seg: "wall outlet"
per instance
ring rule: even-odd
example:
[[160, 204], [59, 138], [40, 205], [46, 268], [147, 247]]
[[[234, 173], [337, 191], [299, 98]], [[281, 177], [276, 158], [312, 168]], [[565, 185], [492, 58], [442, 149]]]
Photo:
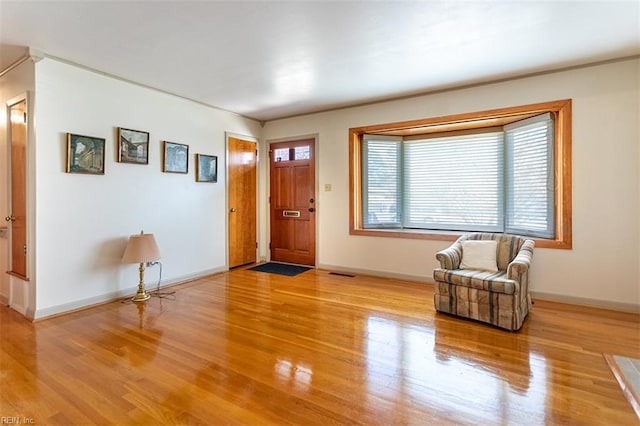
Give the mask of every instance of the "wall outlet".
[[324, 188], [325, 192], [329, 192], [332, 191], [332, 184], [328, 183], [326, 183], [325, 185], [324, 183]]

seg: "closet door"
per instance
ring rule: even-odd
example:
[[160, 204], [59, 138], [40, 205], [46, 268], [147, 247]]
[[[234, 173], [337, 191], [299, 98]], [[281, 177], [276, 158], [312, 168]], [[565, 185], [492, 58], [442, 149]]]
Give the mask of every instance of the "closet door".
[[257, 211], [256, 192], [257, 142], [228, 137], [228, 168], [229, 190], [228, 201], [229, 233], [228, 237], [229, 243], [229, 268], [256, 262], [257, 256]]

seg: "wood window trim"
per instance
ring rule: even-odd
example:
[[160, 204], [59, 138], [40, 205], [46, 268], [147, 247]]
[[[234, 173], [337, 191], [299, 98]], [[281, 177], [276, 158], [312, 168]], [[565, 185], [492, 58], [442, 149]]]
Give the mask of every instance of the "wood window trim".
[[409, 136], [422, 134], [483, 128], [506, 124], [547, 112], [553, 113], [555, 121], [555, 239], [532, 238], [540, 248], [572, 249], [572, 161], [571, 157], [572, 125], [572, 99], [567, 99], [513, 107], [416, 120], [350, 128], [349, 133], [349, 178], [350, 198], [349, 203], [350, 235], [452, 241], [458, 238], [464, 232], [439, 232], [427, 230], [409, 230], [365, 229], [362, 225], [362, 152], [361, 147], [364, 134], [375, 134], [395, 136]]

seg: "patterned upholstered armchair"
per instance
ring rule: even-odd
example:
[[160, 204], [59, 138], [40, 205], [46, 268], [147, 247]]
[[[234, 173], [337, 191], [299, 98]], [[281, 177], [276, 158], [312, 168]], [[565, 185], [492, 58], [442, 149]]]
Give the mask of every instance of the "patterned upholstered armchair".
[[[511, 331], [519, 330], [531, 307], [531, 300], [529, 292], [529, 271], [533, 255], [534, 241], [514, 235], [486, 233], [464, 234], [448, 248], [437, 253], [436, 257], [441, 267], [434, 270], [435, 290], [434, 298], [435, 310], [488, 323]], [[495, 260], [496, 270], [460, 269], [465, 268], [463, 246], [471, 247], [463, 242], [472, 240], [487, 241], [496, 241], [496, 255]]]

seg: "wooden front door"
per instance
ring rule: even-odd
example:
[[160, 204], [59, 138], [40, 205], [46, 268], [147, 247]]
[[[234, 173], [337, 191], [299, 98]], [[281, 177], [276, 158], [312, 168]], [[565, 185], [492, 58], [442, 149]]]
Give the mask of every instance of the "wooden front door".
[[316, 215], [315, 192], [315, 139], [307, 139], [270, 144], [270, 195], [271, 241], [270, 246], [271, 260], [313, 266], [315, 265], [315, 219]]
[[257, 146], [255, 142], [229, 137], [228, 142], [229, 209], [229, 268], [256, 262], [257, 244], [256, 172], [257, 162]]
[[11, 239], [11, 250], [10, 273], [23, 279], [27, 279], [27, 248], [26, 241], [27, 237], [26, 226], [27, 213], [26, 202], [26, 158], [27, 136], [27, 110], [26, 101], [24, 100], [10, 106], [11, 130], [11, 143], [10, 154], [11, 158], [10, 187], [11, 194], [10, 199], [10, 213], [6, 219], [9, 224]]

